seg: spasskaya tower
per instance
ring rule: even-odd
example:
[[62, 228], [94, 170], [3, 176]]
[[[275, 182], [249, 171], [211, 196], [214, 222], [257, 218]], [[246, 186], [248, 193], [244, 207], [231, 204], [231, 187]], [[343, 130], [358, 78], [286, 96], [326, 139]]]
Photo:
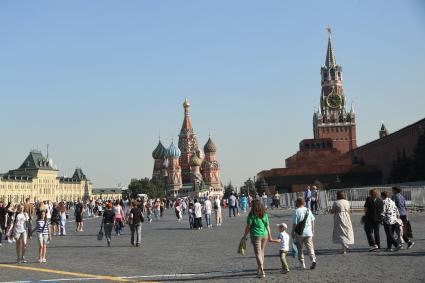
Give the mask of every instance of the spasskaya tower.
[[349, 111], [346, 111], [346, 100], [343, 87], [342, 76], [342, 67], [336, 63], [334, 52], [332, 45], [331, 28], [326, 28], [329, 34], [327, 51], [325, 65], [321, 67], [321, 83], [320, 108], [316, 110], [313, 116], [313, 125], [314, 139], [324, 139], [328, 138], [332, 139], [333, 147], [344, 153], [349, 151], [357, 147], [356, 140], [356, 130], [355, 115], [353, 105]]

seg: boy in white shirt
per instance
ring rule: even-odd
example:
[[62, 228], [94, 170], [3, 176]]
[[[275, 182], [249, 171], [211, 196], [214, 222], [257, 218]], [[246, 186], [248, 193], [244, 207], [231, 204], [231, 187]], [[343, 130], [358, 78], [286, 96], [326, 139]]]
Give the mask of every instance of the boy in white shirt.
[[280, 243], [280, 258], [282, 266], [282, 273], [285, 274], [289, 272], [290, 271], [288, 265], [286, 258], [286, 256], [289, 251], [289, 243], [290, 239], [288, 233], [286, 232], [287, 226], [285, 223], [279, 223], [281, 224], [277, 224], [279, 230], [279, 234], [278, 239], [274, 240], [272, 238], [271, 242], [278, 243]]

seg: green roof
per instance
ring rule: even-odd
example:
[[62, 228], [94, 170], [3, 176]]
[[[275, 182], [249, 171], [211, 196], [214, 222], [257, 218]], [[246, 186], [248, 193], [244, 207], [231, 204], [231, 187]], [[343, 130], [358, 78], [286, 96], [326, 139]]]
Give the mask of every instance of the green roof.
[[22, 164], [18, 169], [36, 169], [51, 170], [55, 170], [52, 166], [51, 162], [46, 158], [44, 157], [40, 151], [36, 150], [32, 150], [29, 154], [28, 156]]

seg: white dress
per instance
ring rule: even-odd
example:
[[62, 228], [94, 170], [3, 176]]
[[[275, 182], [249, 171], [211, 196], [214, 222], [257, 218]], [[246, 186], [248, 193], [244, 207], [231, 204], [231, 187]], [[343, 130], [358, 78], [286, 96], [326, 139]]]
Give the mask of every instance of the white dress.
[[344, 199], [334, 201], [333, 208], [334, 212], [335, 212], [334, 216], [333, 243], [339, 244], [350, 245], [354, 244], [354, 237], [350, 215], [350, 205], [348, 201]]

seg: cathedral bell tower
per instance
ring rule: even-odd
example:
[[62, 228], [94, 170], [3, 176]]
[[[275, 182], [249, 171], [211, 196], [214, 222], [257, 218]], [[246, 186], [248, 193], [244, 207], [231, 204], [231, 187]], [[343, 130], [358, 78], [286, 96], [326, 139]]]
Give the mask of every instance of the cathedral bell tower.
[[182, 180], [184, 184], [191, 183], [191, 167], [190, 163], [193, 153], [199, 151], [199, 148], [196, 135], [194, 132], [190, 118], [189, 110], [190, 106], [189, 102], [186, 98], [183, 104], [184, 112], [184, 118], [181, 130], [179, 135], [178, 146], [181, 151], [180, 162], [181, 169], [182, 173]]
[[320, 108], [315, 111], [313, 118], [313, 130], [315, 139], [332, 138], [334, 147], [343, 153], [347, 152], [357, 147], [356, 142], [356, 135], [355, 114], [352, 105], [350, 111], [346, 111], [346, 100], [343, 87], [342, 74], [342, 67], [336, 63], [336, 60], [332, 44], [331, 28], [326, 28], [329, 34], [325, 65], [321, 67], [321, 85]]

